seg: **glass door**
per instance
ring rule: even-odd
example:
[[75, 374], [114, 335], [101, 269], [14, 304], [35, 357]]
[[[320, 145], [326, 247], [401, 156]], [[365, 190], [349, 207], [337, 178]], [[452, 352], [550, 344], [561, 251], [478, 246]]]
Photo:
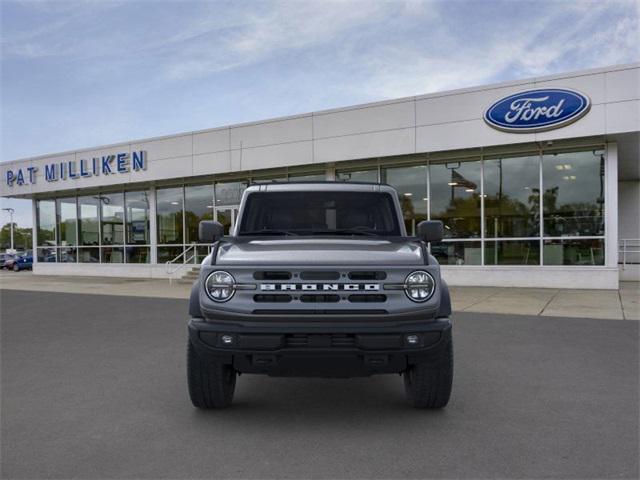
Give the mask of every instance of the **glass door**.
[[238, 206], [227, 206], [223, 207], [216, 207], [216, 220], [224, 226], [224, 234], [229, 235], [235, 224], [238, 213]]

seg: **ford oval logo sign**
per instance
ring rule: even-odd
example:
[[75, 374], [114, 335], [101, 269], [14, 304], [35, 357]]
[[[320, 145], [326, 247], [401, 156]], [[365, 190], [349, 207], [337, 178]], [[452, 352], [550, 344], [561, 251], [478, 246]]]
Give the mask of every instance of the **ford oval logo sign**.
[[590, 99], [585, 95], [574, 90], [564, 89], [535, 89], [521, 92], [504, 98], [491, 105], [484, 114], [485, 121], [492, 127], [503, 131], [528, 133], [559, 128], [577, 120], [587, 113], [590, 107]]

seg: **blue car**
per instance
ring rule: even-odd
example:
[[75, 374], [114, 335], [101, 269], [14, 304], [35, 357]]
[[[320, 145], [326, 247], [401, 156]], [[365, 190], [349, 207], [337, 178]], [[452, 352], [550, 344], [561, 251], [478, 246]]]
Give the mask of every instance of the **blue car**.
[[26, 253], [16, 258], [13, 264], [13, 271], [17, 272], [21, 270], [32, 269], [33, 261], [33, 257], [31, 253]]

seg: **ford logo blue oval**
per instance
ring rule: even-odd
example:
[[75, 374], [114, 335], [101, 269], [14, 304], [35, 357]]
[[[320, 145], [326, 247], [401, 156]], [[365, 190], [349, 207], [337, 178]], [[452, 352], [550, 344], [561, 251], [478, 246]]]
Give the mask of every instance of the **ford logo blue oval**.
[[535, 89], [521, 92], [504, 98], [496, 102], [487, 109], [484, 116], [485, 121], [492, 127], [503, 131], [528, 133], [559, 128], [577, 120], [589, 111], [591, 102], [588, 96], [574, 90], [564, 89]]

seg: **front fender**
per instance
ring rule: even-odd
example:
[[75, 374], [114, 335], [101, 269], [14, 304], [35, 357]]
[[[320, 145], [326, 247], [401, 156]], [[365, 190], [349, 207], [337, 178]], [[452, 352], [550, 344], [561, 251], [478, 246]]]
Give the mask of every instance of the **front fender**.
[[195, 281], [191, 289], [189, 301], [189, 315], [193, 318], [204, 318], [200, 306], [199, 299], [199, 295], [200, 281]]
[[452, 311], [450, 294], [448, 286], [444, 279], [441, 278], [441, 294], [440, 303], [437, 315], [437, 318], [448, 317], [450, 316]]

